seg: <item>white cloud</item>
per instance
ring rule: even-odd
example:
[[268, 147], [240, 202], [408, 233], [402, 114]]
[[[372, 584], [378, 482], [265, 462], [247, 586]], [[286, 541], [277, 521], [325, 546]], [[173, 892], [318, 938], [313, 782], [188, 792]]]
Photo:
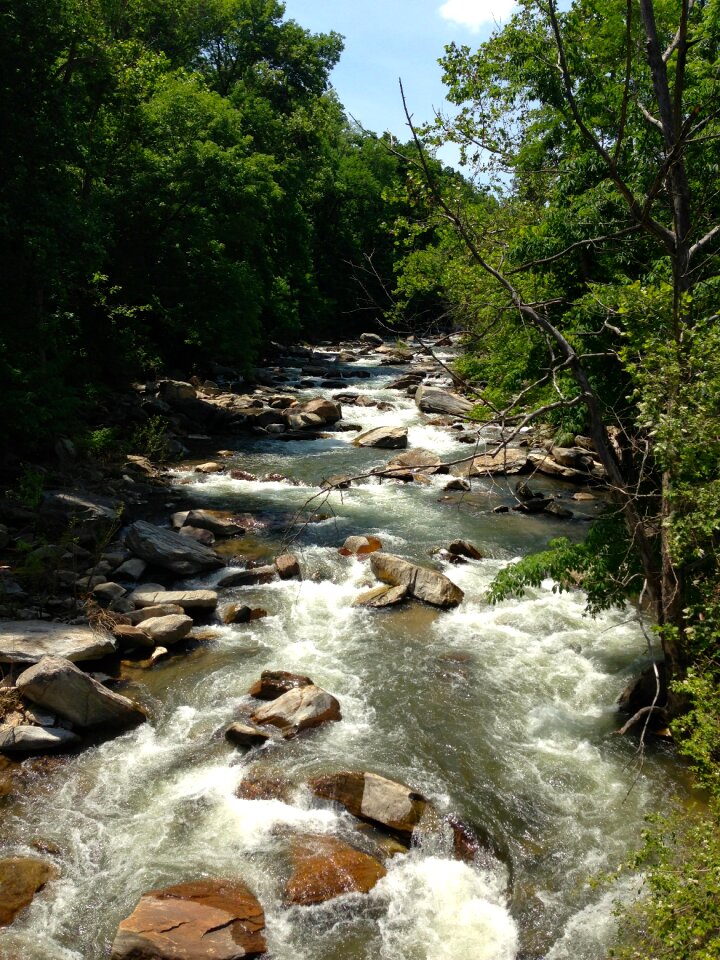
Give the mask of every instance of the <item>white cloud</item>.
[[517, 5], [515, 0], [446, 0], [439, 9], [440, 15], [445, 19], [468, 29], [473, 32], [478, 32], [482, 26], [493, 26], [500, 21], [506, 21], [515, 10]]

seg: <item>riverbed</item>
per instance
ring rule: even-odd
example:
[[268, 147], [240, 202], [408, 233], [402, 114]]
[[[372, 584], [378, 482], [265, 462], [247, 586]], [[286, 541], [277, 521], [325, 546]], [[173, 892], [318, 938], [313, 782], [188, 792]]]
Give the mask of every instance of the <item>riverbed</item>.
[[[432, 475], [426, 485], [365, 476], [347, 489], [318, 494], [323, 478], [367, 473], [393, 456], [391, 451], [355, 448], [351, 431], [314, 441], [238, 438], [228, 465], [259, 475], [278, 473], [295, 482], [234, 480], [227, 474], [198, 476], [189, 464], [176, 467], [172, 478], [185, 503], [229, 510], [256, 521], [240, 545], [247, 555], [265, 561], [290, 548], [300, 561], [304, 579], [230, 589], [222, 598], [267, 609], [267, 618], [234, 627], [211, 623], [212, 639], [146, 667], [127, 663], [122, 670], [130, 689], [141, 684], [152, 709], [152, 722], [73, 757], [18, 801], [3, 807], [3, 850], [31, 854], [37, 837], [57, 846], [61, 874], [0, 937], [0, 956], [9, 960], [106, 960], [118, 924], [149, 889], [204, 876], [240, 878], [256, 893], [266, 911], [269, 953], [276, 960], [509, 960], [602, 960], [614, 931], [613, 900], [630, 892], [592, 883], [616, 867], [637, 844], [647, 814], [666, 809], [686, 794], [685, 776], [670, 747], [653, 743], [640, 764], [635, 740], [614, 735], [619, 725], [614, 701], [627, 681], [649, 660], [646, 640], [631, 610], [618, 610], [594, 620], [586, 616], [583, 592], [558, 593], [550, 581], [519, 599], [491, 606], [486, 601], [488, 586], [502, 566], [562, 535], [580, 539], [603, 501], [571, 502], [574, 487], [542, 477], [532, 482], [543, 491], [560, 494], [573, 518], [491, 512], [498, 503], [513, 503], [514, 477], [474, 480], [471, 493], [445, 491], [448, 476]], [[328, 834], [351, 840], [358, 832], [350, 815], [313, 798], [305, 785], [310, 776], [347, 769], [370, 770], [409, 785], [472, 827], [494, 850], [468, 863], [455, 859], [448, 838], [435, 832], [386, 862], [387, 874], [368, 895], [345, 895], [320, 907], [285, 907], [289, 840], [300, 834]], [[244, 753], [225, 741], [222, 731], [241, 709], [249, 686], [267, 668], [306, 674], [340, 701], [343, 719], [290, 742]], [[435, 564], [466, 593], [462, 605], [446, 611], [415, 603], [382, 611], [352, 607], [353, 598], [376, 583], [364, 559], [337, 554], [346, 537], [355, 534], [378, 536], [386, 551], [428, 566]], [[410, 448], [424, 448], [449, 461], [473, 452], [450, 429], [431, 425], [408, 395], [386, 387], [403, 369], [368, 361], [347, 388], [394, 408], [345, 407], [344, 418], [368, 428], [387, 424], [408, 426]], [[289, 782], [288, 800], [247, 800], [235, 796], [242, 779], [260, 774]], [[433, 560], [429, 552], [459, 537], [476, 544], [484, 559], [455, 566]], [[217, 574], [184, 581], [187, 587], [212, 587]], [[307, 397], [336, 393], [309, 387]]]

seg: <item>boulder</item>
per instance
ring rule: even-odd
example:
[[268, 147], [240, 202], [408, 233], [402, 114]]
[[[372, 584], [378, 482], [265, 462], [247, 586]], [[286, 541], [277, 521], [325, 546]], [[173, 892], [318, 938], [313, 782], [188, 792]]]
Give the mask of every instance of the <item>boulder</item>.
[[312, 680], [306, 676], [284, 671], [263, 671], [259, 680], [255, 682], [248, 692], [253, 698], [265, 700], [274, 700], [291, 690], [301, 687], [312, 685]]
[[211, 474], [216, 474], [224, 472], [225, 466], [221, 463], [213, 461], [209, 461], [195, 466], [194, 471], [195, 472], [208, 475]]
[[139, 647], [152, 649], [155, 645], [151, 637], [138, 626], [122, 624], [118, 624], [113, 628], [113, 633], [119, 642], [123, 650], [131, 650]]
[[219, 960], [234, 960], [260, 956], [266, 949], [264, 912], [256, 897], [239, 881], [208, 880], [204, 879], [156, 890], [143, 895], [133, 913], [120, 923], [112, 948], [111, 960]]
[[291, 844], [292, 873], [285, 889], [285, 900], [288, 904], [306, 906], [325, 902], [338, 896], [349, 893], [368, 893], [386, 873], [384, 866], [375, 858], [332, 836], [310, 836], [295, 838]]
[[343, 556], [363, 556], [377, 551], [382, 549], [382, 543], [377, 537], [371, 536], [352, 536], [347, 537], [342, 547], [337, 551]]
[[369, 332], [367, 332], [360, 335], [359, 339], [362, 343], [377, 346], [382, 346], [384, 342], [381, 336], [377, 334]]
[[328, 722], [336, 722], [342, 719], [339, 704], [336, 698], [313, 684], [293, 688], [259, 709], [252, 715], [251, 720], [258, 724], [268, 724], [278, 727], [284, 737], [289, 738], [303, 730], [312, 728]]
[[236, 789], [235, 794], [239, 799], [260, 800], [278, 800], [289, 803], [293, 785], [288, 781], [279, 777], [266, 776], [250, 773], [244, 777]]
[[[420, 470], [423, 474], [430, 475], [441, 472], [443, 465], [439, 457], [429, 451], [419, 448], [415, 448], [393, 457], [386, 466], [384, 473], [402, 473], [406, 471], [414, 473]], [[447, 466], [444, 471], [447, 472]]]
[[353, 442], [353, 446], [397, 449], [407, 447], [408, 437], [408, 432], [406, 427], [399, 427], [383, 426], [368, 431], [359, 435]]
[[16, 686], [21, 695], [34, 703], [51, 710], [81, 729], [103, 726], [114, 727], [130, 727], [146, 720], [145, 714], [130, 700], [109, 690], [93, 678], [81, 671], [68, 660], [58, 657], [46, 657], [22, 673], [16, 680]]
[[[196, 609], [212, 610], [216, 608], [218, 600], [217, 591], [205, 589], [201, 590], [169, 591], [146, 590], [140, 587], [130, 596], [137, 608], [153, 608], [157, 606], [163, 607], [163, 612], [172, 613], [178, 612], [174, 610], [164, 610], [169, 606], [179, 607], [181, 610]], [[160, 616], [164, 614], [159, 612], [151, 615]]]
[[230, 604], [222, 610], [221, 616], [223, 624], [241, 624], [251, 622], [265, 617], [269, 614], [262, 608], [250, 608], [249, 606], [240, 604]]
[[44, 752], [76, 746], [81, 742], [80, 737], [71, 731], [60, 727], [20, 724], [16, 725], [0, 724], [0, 750], [9, 753], [22, 752]]
[[39, 511], [44, 531], [61, 535], [65, 542], [76, 538], [80, 543], [90, 546], [102, 541], [116, 527], [123, 508], [122, 501], [85, 492], [50, 491], [44, 494]]
[[275, 561], [275, 565], [278, 575], [281, 580], [296, 579], [301, 579], [301, 572], [299, 563], [295, 555], [288, 553], [276, 557]]
[[276, 579], [277, 571], [275, 565], [265, 565], [259, 567], [243, 569], [244, 568], [228, 568], [219, 575], [217, 582], [217, 586], [223, 588], [261, 584], [268, 583]]
[[196, 389], [192, 384], [185, 382], [167, 379], [159, 381], [158, 386], [158, 394], [161, 400], [172, 405], [179, 404], [196, 399], [197, 395]]
[[474, 403], [457, 394], [438, 387], [434, 387], [420, 384], [415, 394], [415, 402], [419, 409], [426, 413], [434, 413], [452, 416], [465, 416], [473, 409]]
[[459, 474], [464, 477], [480, 477], [500, 475], [512, 475], [526, 471], [529, 467], [529, 459], [526, 450], [514, 448], [499, 449], [495, 454], [481, 454], [464, 463], [459, 465], [458, 470]]
[[468, 481], [460, 477], [456, 477], [448, 482], [443, 488], [444, 492], [458, 491], [467, 492], [471, 490], [471, 487]]
[[233, 722], [226, 730], [225, 735], [226, 739], [237, 745], [250, 748], [261, 745], [274, 737], [271, 732], [246, 721]]
[[183, 615], [170, 615], [150, 618], [141, 622], [140, 629], [150, 637], [155, 644], [168, 646], [178, 642], [188, 635], [193, 625], [193, 621], [191, 617]]
[[184, 526], [178, 531], [181, 536], [189, 537], [197, 542], [210, 547], [214, 544], [216, 540], [215, 536], [211, 531], [201, 528], [189, 526]]
[[28, 620], [29, 621], [2, 621], [0, 632], [0, 663], [34, 663], [46, 656], [58, 656], [74, 662], [98, 659], [116, 652], [116, 642], [105, 632], [97, 632], [88, 626]]
[[342, 490], [350, 488], [352, 480], [348, 475], [336, 475], [325, 479], [323, 479], [320, 485], [322, 489], [338, 489]]
[[320, 422], [324, 424], [334, 423], [342, 419], [342, 409], [340, 404], [325, 398], [317, 398], [304, 403], [301, 408], [302, 412], [316, 416], [320, 418]]
[[242, 480], [250, 482], [256, 482], [258, 478], [254, 473], [240, 469], [234, 469], [230, 471], [230, 477], [235, 480]]
[[436, 606], [446, 608], [458, 606], [464, 596], [464, 592], [442, 574], [436, 571], [420, 567], [401, 558], [381, 552], [371, 554], [370, 562], [373, 572], [380, 580], [393, 586], [406, 586], [410, 596]]
[[479, 560], [484, 559], [482, 554], [471, 542], [461, 539], [456, 539], [449, 544], [448, 549], [449, 553], [456, 557], [461, 557], [466, 559]]
[[56, 865], [40, 859], [31, 857], [11, 857], [0, 860], [0, 927], [11, 923], [19, 912], [31, 903], [36, 893], [49, 881], [60, 876]]
[[147, 567], [147, 563], [138, 557], [132, 557], [124, 562], [114, 571], [114, 575], [120, 579], [125, 579], [137, 581], [143, 576]]
[[176, 512], [172, 517], [172, 524], [174, 529], [181, 529], [188, 526], [203, 529], [209, 531], [217, 537], [222, 538], [242, 535], [245, 531], [243, 527], [233, 518], [219, 511], [200, 509], [192, 509], [192, 510]]
[[409, 598], [409, 591], [406, 585], [398, 586], [380, 586], [361, 594], [353, 600], [352, 606], [356, 606], [374, 608], [381, 608], [398, 605]]
[[95, 586], [92, 591], [94, 597], [100, 604], [105, 606], [123, 597], [127, 592], [125, 588], [118, 584], [113, 582], [105, 582]]
[[130, 528], [126, 537], [127, 544], [134, 554], [151, 564], [164, 568], [183, 576], [188, 576], [223, 565], [221, 559], [209, 548], [171, 530], [159, 527], [144, 521], [137, 521]]
[[183, 607], [175, 604], [154, 604], [154, 605], [131, 611], [126, 615], [132, 625], [135, 626], [150, 618], [169, 615], [182, 614], [184, 611]]
[[347, 771], [311, 779], [308, 786], [317, 797], [338, 803], [355, 816], [408, 838], [418, 825], [428, 804], [426, 798], [402, 783], [393, 781], [374, 773], [358, 771]]

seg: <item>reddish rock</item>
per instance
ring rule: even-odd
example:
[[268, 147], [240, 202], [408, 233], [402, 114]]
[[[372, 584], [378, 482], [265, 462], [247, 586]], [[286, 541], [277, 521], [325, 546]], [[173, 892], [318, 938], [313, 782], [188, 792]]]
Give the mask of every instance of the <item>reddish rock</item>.
[[264, 912], [256, 897], [240, 881], [199, 880], [161, 889], [145, 894], [132, 914], [121, 922], [112, 947], [111, 960], [224, 960], [239, 960], [243, 958], [260, 956], [266, 949]]
[[278, 800], [288, 802], [292, 785], [287, 781], [278, 777], [269, 777], [248, 775], [241, 782], [237, 788], [235, 794], [239, 799], [260, 800]]
[[370, 562], [373, 572], [380, 580], [392, 586], [405, 586], [411, 596], [435, 606], [446, 608], [454, 607], [462, 602], [464, 595], [463, 591], [442, 574], [435, 571], [420, 567], [401, 558], [381, 552], [371, 554]]
[[250, 696], [264, 700], [274, 700], [291, 690], [300, 687], [311, 685], [312, 681], [309, 677], [284, 671], [263, 671], [259, 680], [255, 682], [248, 692]]
[[453, 556], [476, 560], [483, 560], [483, 555], [473, 544], [468, 541], [460, 539], [456, 539], [449, 544], [448, 549], [449, 553]]
[[258, 477], [250, 472], [240, 469], [234, 469], [230, 471], [230, 478], [237, 480], [243, 480], [251, 482], [256, 482]]
[[357, 555], [358, 556], [366, 555], [382, 549], [382, 543], [377, 537], [371, 536], [351, 536], [345, 539], [343, 546], [337, 551], [343, 556]]
[[312, 779], [309, 783], [310, 789], [319, 797], [339, 803], [355, 816], [405, 836], [410, 836], [420, 820], [428, 804], [426, 798], [405, 785], [385, 778], [377, 774], [359, 771], [346, 771]]
[[324, 902], [346, 893], [367, 893], [386, 873], [384, 866], [376, 859], [335, 838], [326, 836], [309, 836], [295, 839], [291, 845], [292, 873], [285, 890], [286, 903], [297, 905], [311, 905]]

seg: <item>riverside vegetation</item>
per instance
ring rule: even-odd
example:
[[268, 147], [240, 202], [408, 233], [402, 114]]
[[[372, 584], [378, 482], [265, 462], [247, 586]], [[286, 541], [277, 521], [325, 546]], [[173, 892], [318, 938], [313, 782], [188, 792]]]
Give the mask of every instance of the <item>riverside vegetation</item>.
[[[583, 586], [591, 613], [635, 605], [662, 647], [664, 665], [635, 714], [634, 736], [669, 725], [710, 799], [697, 821], [652, 826], [642, 855], [648, 896], [627, 910], [621, 955], [711, 958], [720, 954], [718, 818], [720, 753], [720, 668], [717, 657], [720, 424], [716, 262], [720, 231], [720, 199], [717, 193], [720, 6], [711, 0], [577, 0], [563, 11], [551, 0], [524, 0], [515, 16], [477, 51], [451, 46], [442, 61], [455, 116], [409, 134], [405, 146], [362, 130], [347, 119], [328, 82], [343, 45], [338, 35], [314, 35], [290, 20], [273, 0], [113, 4], [26, 0], [9, 4], [1, 13], [3, 157], [2, 255], [9, 279], [2, 304], [0, 387], [4, 409], [13, 412], [0, 442], [14, 500], [6, 500], [4, 546], [22, 592], [62, 576], [57, 543], [74, 557], [72, 588], [94, 593], [113, 570], [144, 555], [116, 557], [113, 539], [129, 519], [142, 524], [155, 471], [139, 455], [179, 457], [191, 436], [258, 431], [290, 440], [339, 429], [303, 396], [284, 395], [276, 364], [284, 348], [307, 337], [344, 340], [336, 362], [354, 363], [358, 347], [347, 338], [380, 319], [409, 334], [410, 344], [379, 344], [389, 362], [405, 363], [442, 329], [464, 329], [462, 355], [442, 362], [469, 403], [451, 416], [478, 423], [483, 444], [500, 429], [492, 460], [567, 471], [596, 472], [609, 496], [586, 537], [559, 537], [496, 573], [489, 596], [505, 602], [552, 576], [560, 591]], [[118, 515], [112, 502], [62, 502], [45, 491], [59, 471], [97, 486], [135, 502], [136, 516]], [[441, 168], [431, 150], [446, 139], [458, 144], [474, 178]], [[332, 371], [308, 349], [290, 356], [309, 382], [332, 384]], [[85, 556], [73, 526], [80, 508], [105, 531]], [[527, 512], [556, 503], [519, 486], [513, 501]], [[43, 526], [28, 535], [16, 531], [40, 507]], [[193, 629], [183, 604], [166, 629]], [[125, 596], [93, 595], [100, 616]], [[538, 431], [527, 456], [517, 442], [531, 426]], [[383, 445], [403, 445], [402, 427], [395, 426]], [[257, 710], [240, 736], [271, 736], [257, 732]], [[470, 468], [487, 477], [493, 463], [472, 461]], [[191, 536], [202, 547], [202, 516]]]

